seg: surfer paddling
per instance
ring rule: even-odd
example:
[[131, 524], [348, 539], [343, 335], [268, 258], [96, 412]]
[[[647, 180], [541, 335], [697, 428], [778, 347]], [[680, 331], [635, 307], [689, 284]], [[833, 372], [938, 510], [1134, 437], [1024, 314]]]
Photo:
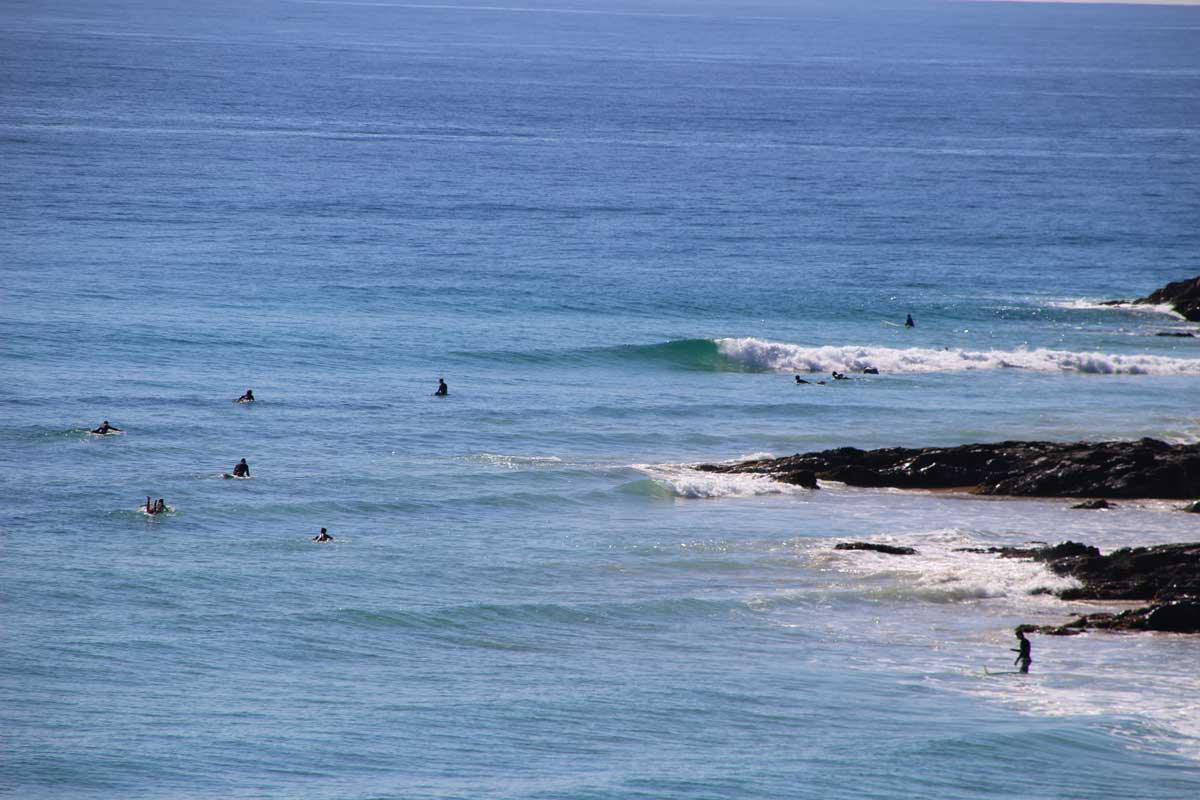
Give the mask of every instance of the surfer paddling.
[[1020, 673], [1028, 673], [1031, 662], [1031, 644], [1019, 627], [1016, 631], [1016, 636], [1019, 641], [1019, 648], [1009, 648], [1014, 652], [1018, 652], [1018, 655], [1013, 664], [1018, 665]]
[[232, 471], [232, 477], [237, 478], [250, 478], [250, 471], [245, 458], [242, 458], [235, 466]]
[[244, 394], [233, 402], [240, 403], [251, 403], [255, 402], [255, 399], [252, 390], [248, 388]]
[[104, 420], [96, 429], [92, 429], [92, 433], [100, 435], [105, 435], [110, 433], [121, 432], [121, 429], [111, 425], [108, 420]]
[[328, 534], [326, 528], [322, 527], [318, 535], [312, 538], [312, 541], [319, 542], [327, 542], [335, 540], [331, 535]]

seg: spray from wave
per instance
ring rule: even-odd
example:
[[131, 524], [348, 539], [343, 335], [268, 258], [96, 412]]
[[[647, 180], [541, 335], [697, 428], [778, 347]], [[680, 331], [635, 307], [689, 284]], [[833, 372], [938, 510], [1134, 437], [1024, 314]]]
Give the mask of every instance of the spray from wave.
[[638, 464], [630, 467], [646, 475], [645, 479], [633, 481], [618, 488], [625, 493], [668, 498], [704, 499], [791, 494], [802, 494], [809, 491], [800, 487], [778, 482], [766, 476], [743, 474], [724, 474], [701, 472], [682, 465], [661, 464], [657, 465], [646, 465]]

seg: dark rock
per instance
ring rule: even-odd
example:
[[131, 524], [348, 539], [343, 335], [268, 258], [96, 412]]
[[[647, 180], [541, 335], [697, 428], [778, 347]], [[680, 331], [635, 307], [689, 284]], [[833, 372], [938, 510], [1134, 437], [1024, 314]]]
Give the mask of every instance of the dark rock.
[[875, 551], [887, 554], [898, 555], [911, 555], [916, 554], [915, 548], [904, 546], [895, 546], [864, 542], [843, 542], [835, 545], [835, 549], [840, 550], [862, 550]]
[[1103, 499], [1096, 499], [1082, 502], [1071, 506], [1072, 509], [1076, 509], [1095, 510], [1115, 508], [1116, 506]]
[[1076, 635], [1090, 629], [1121, 631], [1154, 631], [1178, 633], [1200, 633], [1200, 602], [1191, 601], [1162, 603], [1140, 608], [1127, 610], [1116, 614], [1104, 612], [1084, 615], [1060, 626], [1034, 626], [1024, 625], [1020, 627], [1038, 633], [1052, 635]]
[[1200, 444], [1173, 445], [1146, 437], [1136, 442], [1066, 443], [1038, 442], [1008, 442], [927, 448], [887, 448], [867, 451], [849, 447], [778, 458], [719, 465], [698, 465], [696, 469], [713, 472], [765, 474], [784, 482], [807, 480], [806, 472], [818, 479], [840, 481], [854, 486], [917, 489], [965, 489], [981, 494], [1049, 497], [1190, 499], [1200, 495]]
[[1170, 283], [1147, 296], [1134, 301], [1137, 304], [1169, 304], [1179, 313], [1190, 321], [1200, 321], [1200, 276]]
[[864, 367], [861, 373], [865, 374], [878, 375], [880, 370], [874, 367]]
[[1154, 336], [1161, 337], [1195, 338], [1195, 334], [1191, 332], [1157, 332]]
[[1037, 548], [989, 548], [984, 551], [1010, 558], [1026, 558], [1043, 562], [1056, 574], [1073, 577], [1081, 582], [1081, 586], [1060, 592], [1059, 597], [1069, 600], [1151, 600], [1163, 602], [1200, 597], [1200, 543], [1191, 543], [1120, 549], [1104, 556], [1097, 548], [1072, 542], [1066, 542], [1053, 547]]
[[1188, 601], [1155, 606], [1149, 613], [1146, 620], [1148, 629], [1158, 631], [1189, 633], [1200, 632], [1200, 602]]
[[776, 479], [782, 482], [795, 485], [814, 490], [819, 488], [815, 473], [809, 470], [798, 470]]

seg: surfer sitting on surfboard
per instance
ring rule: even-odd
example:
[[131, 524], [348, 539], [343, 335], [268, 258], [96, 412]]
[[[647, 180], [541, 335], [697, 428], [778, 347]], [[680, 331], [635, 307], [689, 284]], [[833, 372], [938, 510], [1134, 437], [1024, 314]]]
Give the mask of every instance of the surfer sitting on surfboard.
[[448, 396], [448, 387], [443, 378], [439, 378], [439, 384], [434, 394], [436, 396]]
[[251, 403], [255, 401], [252, 390], [248, 388], [245, 393], [245, 394], [235, 400], [234, 402], [241, 403]]
[[114, 426], [110, 425], [109, 421], [104, 420], [98, 428], [92, 430], [91, 432], [95, 434], [105, 435], [111, 432], [119, 432], [122, 430]]
[[250, 477], [250, 473], [248, 465], [245, 458], [243, 458], [233, 467], [232, 476], [235, 478], [246, 478]]

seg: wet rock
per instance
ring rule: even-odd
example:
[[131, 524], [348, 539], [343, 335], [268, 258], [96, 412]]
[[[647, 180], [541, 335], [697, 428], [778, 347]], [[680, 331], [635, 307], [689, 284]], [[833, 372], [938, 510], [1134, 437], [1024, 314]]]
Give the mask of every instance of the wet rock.
[[1147, 616], [1147, 627], [1151, 630], [1171, 632], [1190, 633], [1200, 632], [1200, 602], [1188, 601], [1171, 603], [1154, 607]]
[[1200, 601], [1179, 601], [1148, 606], [1116, 613], [1100, 612], [1081, 616], [1067, 623], [1057, 626], [1022, 626], [1035, 632], [1050, 635], [1076, 635], [1090, 629], [1121, 631], [1153, 631], [1177, 633], [1200, 633]]
[[1070, 507], [1073, 509], [1098, 510], [1116, 508], [1115, 504], [1110, 503], [1106, 500], [1102, 499], [1083, 501]]
[[1123, 499], [1142, 498], [1190, 499], [1200, 495], [1200, 444], [1174, 445], [1146, 437], [1135, 442], [1067, 443], [1013, 441], [952, 447], [860, 449], [850, 447], [733, 464], [699, 465], [695, 468], [710, 472], [764, 474], [785, 482], [807, 480], [806, 473], [812, 473], [816, 479], [839, 481], [853, 486], [916, 489], [961, 489], [989, 495]]
[[1052, 547], [1032, 548], [986, 548], [975, 552], [988, 552], [1009, 558], [1024, 558], [1044, 562], [1056, 574], [1076, 578], [1081, 586], [1058, 592], [1060, 598], [1070, 600], [1152, 600], [1160, 603], [1200, 597], [1200, 543], [1167, 544], [1150, 547], [1123, 548], [1104, 556], [1097, 548], [1073, 542], [1066, 542]]
[[863, 542], [843, 542], [835, 545], [835, 550], [861, 550], [874, 551], [894, 555], [912, 555], [916, 554], [915, 548], [904, 546], [894, 546], [882, 544]]
[[1200, 276], [1171, 283], [1166, 285], [1145, 297], [1130, 301], [1121, 300], [1107, 301], [1102, 305], [1120, 305], [1130, 302], [1134, 304], [1169, 305], [1176, 311], [1190, 321], [1200, 321]]
[[806, 470], [798, 470], [776, 479], [782, 482], [791, 484], [814, 490], [819, 488], [816, 476], [812, 471]]
[[1147, 296], [1133, 302], [1139, 304], [1169, 304], [1179, 313], [1187, 319], [1193, 321], [1200, 321], [1200, 276], [1170, 283]]

